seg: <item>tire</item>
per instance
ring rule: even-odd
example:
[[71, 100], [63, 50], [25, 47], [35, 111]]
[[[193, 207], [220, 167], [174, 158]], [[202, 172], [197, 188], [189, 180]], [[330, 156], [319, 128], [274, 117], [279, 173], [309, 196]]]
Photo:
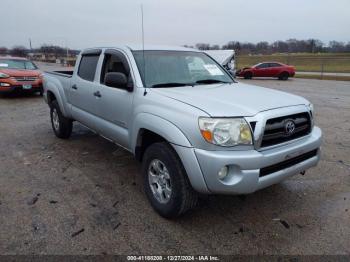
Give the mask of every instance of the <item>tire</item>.
[[[197, 205], [198, 196], [191, 186], [184, 168], [177, 154], [169, 144], [165, 142], [151, 144], [146, 150], [143, 158], [142, 167], [143, 182], [146, 195], [151, 205], [156, 212], [163, 217], [169, 219], [178, 217]], [[157, 190], [159, 187], [160, 191]]]
[[72, 130], [72, 120], [65, 117], [63, 115], [56, 100], [53, 100], [50, 106], [50, 114], [52, 127], [54, 132], [57, 137], [63, 139], [67, 139], [70, 137]]
[[244, 79], [252, 79], [252, 73], [251, 72], [248, 72], [244, 73]]
[[278, 78], [280, 80], [288, 80], [289, 76], [289, 73], [287, 72], [284, 72], [280, 73], [280, 74]]

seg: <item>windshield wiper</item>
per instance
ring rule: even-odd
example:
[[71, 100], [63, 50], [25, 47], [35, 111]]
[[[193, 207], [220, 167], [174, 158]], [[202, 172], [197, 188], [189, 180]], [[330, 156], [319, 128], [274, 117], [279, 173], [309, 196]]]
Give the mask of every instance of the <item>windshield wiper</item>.
[[199, 80], [195, 82], [198, 84], [207, 84], [222, 83], [232, 83], [230, 82], [225, 81], [214, 79], [202, 79], [204, 80]]
[[163, 87], [173, 87], [188, 86], [193, 86], [193, 83], [184, 83], [168, 82], [170, 83], [165, 83], [155, 84], [151, 86], [152, 88]]

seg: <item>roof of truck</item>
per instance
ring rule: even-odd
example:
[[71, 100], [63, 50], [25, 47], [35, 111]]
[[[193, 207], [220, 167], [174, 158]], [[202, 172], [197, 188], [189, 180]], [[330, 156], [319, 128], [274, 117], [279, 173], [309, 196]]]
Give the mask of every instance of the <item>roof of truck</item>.
[[111, 49], [115, 48], [124, 49], [129, 49], [133, 51], [137, 51], [144, 50], [149, 51], [153, 50], [170, 51], [190, 51], [201, 52], [200, 50], [178, 46], [157, 45], [145, 45], [143, 49], [143, 47], [142, 44], [130, 44], [126, 45], [121, 45], [106, 47], [97, 47], [84, 49], [84, 51], [92, 49], [107, 49], [111, 48]]
[[[162, 45], [145, 45], [144, 48], [144, 50], [164, 50], [171, 51], [200, 51], [198, 50], [181, 46]], [[143, 46], [140, 44], [135, 44], [131, 45], [126, 45], [132, 50], [143, 50]]]

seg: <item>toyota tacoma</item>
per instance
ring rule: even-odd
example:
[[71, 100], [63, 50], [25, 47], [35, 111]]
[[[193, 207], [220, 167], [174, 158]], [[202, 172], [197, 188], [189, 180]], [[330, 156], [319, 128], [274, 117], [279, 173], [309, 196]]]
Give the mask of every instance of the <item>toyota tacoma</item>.
[[44, 97], [49, 106], [52, 126], [53, 130], [57, 137], [67, 139], [71, 134], [73, 121], [77, 121], [107, 139], [131, 152], [141, 163], [141, 170], [145, 192], [153, 208], [162, 216], [168, 218], [176, 217], [195, 206], [199, 194], [248, 194], [282, 181], [291, 176], [301, 173], [317, 164], [320, 158], [321, 131], [314, 123], [313, 105], [302, 97], [266, 88], [236, 82], [226, 70], [206, 53], [194, 49], [152, 46], [143, 48], [136, 46], [120, 46], [111, 48], [93, 48], [82, 51], [78, 58], [74, 71], [58, 71], [44, 74]]

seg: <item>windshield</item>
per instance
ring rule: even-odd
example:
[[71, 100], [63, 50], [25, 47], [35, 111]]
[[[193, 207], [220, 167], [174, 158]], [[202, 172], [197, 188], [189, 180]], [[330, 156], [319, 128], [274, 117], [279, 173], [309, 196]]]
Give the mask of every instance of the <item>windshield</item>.
[[35, 64], [28, 60], [24, 60], [8, 59], [0, 59], [0, 68], [11, 69], [21, 69], [36, 70], [37, 68], [35, 65]]
[[[134, 56], [144, 85], [147, 87], [172, 87], [188, 85], [210, 84], [219, 83], [232, 83], [233, 81], [230, 75], [224, 70], [212, 59], [208, 55], [199, 52], [185, 51], [144, 51], [145, 64], [143, 58], [143, 51], [133, 51]], [[144, 67], [146, 72], [146, 77], [144, 73]]]

